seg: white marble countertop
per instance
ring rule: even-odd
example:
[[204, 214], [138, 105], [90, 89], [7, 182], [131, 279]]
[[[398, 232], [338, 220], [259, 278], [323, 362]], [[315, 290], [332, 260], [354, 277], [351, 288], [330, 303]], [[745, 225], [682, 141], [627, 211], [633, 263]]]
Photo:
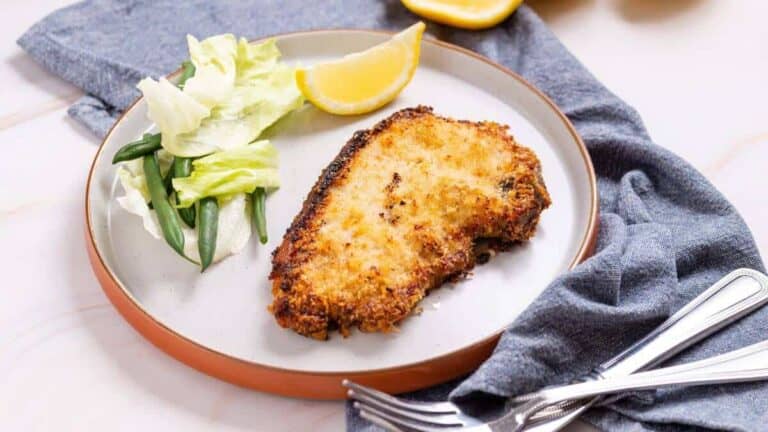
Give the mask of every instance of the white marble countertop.
[[[160, 352], [141, 337], [111, 307], [92, 274], [85, 253], [83, 230], [83, 191], [87, 170], [99, 141], [66, 116], [66, 109], [82, 92], [39, 67], [15, 45], [16, 38], [35, 21], [69, 1], [53, 0], [27, 0], [8, 5], [0, 16], [0, 141], [4, 150], [0, 163], [0, 263], [3, 279], [0, 307], [0, 431], [92, 430], [277, 431], [343, 431], [343, 404], [287, 399], [245, 390], [202, 375]], [[529, 1], [567, 45], [606, 85], [640, 110], [655, 141], [686, 158], [699, 169], [737, 206], [753, 231], [761, 250], [768, 248], [768, 196], [757, 187], [764, 181], [763, 163], [768, 161], [768, 44], [768, 28], [765, 24], [768, 3], [760, 0], [723, 1], [709, 0], [533, 0]], [[570, 431], [586, 430], [585, 426], [573, 426]]]

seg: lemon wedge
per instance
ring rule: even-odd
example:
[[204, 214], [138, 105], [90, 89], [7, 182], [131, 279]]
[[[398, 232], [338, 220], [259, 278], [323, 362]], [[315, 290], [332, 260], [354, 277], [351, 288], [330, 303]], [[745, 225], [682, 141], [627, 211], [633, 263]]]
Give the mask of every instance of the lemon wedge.
[[523, 0], [400, 0], [412, 12], [423, 17], [443, 24], [466, 29], [482, 29], [494, 26], [505, 19], [521, 4]]
[[314, 65], [309, 68], [296, 70], [296, 81], [299, 88], [306, 98], [320, 109], [333, 114], [350, 115], [370, 112], [392, 101], [412, 79], [419, 61], [421, 39], [425, 28], [424, 23], [420, 22], [397, 34], [387, 41], [361, 52], [348, 55], [338, 60]]

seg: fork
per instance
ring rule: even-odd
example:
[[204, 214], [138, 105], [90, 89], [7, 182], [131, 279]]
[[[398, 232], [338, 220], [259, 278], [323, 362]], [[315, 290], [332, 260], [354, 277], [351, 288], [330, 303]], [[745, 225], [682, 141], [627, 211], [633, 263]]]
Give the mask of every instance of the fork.
[[[665, 368], [636, 373], [631, 375], [585, 382], [541, 390], [526, 402], [513, 408], [499, 419], [483, 424], [458, 429], [468, 432], [515, 432], [522, 431], [532, 418], [535, 413], [556, 403], [613, 393], [651, 389], [676, 385], [697, 386], [701, 385], [768, 380], [768, 340], [744, 348], [702, 360]], [[358, 402], [354, 403], [364, 417], [383, 426], [383, 421], [388, 421], [387, 426], [403, 427], [420, 432], [430, 432], [447, 430], [421, 425], [415, 422], [404, 420], [383, 410]]]
[[[580, 380], [591, 380], [624, 376], [656, 365], [705, 337], [759, 308], [768, 301], [768, 277], [754, 270], [740, 269], [730, 273], [677, 312], [650, 334], [614, 358], [598, 367]], [[416, 402], [394, 397], [370, 388], [344, 380], [343, 385], [349, 388], [348, 396], [357, 401], [359, 408], [363, 406], [384, 412], [406, 422], [419, 422], [421, 429], [412, 430], [434, 430], [481, 425], [481, 421], [463, 412], [459, 406], [450, 402]], [[567, 401], [536, 411], [529, 420], [539, 422], [528, 429], [533, 432], [556, 431], [577, 417], [598, 399], [577, 401]], [[375, 422], [391, 430], [399, 430], [392, 422], [379, 415]], [[531, 396], [517, 397], [517, 402], [527, 401]], [[362, 417], [371, 418], [370, 409], [369, 413], [361, 412]]]

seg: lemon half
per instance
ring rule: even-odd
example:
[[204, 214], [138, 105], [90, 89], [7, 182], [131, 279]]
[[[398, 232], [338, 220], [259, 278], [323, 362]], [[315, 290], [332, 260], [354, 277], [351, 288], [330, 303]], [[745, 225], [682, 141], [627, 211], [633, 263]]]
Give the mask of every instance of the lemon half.
[[421, 16], [440, 23], [466, 29], [482, 29], [494, 26], [508, 17], [521, 4], [523, 0], [401, 0], [404, 5], [414, 13]]
[[331, 113], [345, 115], [360, 114], [372, 111], [392, 101], [412, 79], [419, 61], [421, 39], [425, 28], [424, 23], [420, 22], [397, 34], [387, 41], [361, 52], [348, 55], [338, 60], [314, 65], [309, 68], [296, 70], [296, 83], [306, 98], [320, 109]]

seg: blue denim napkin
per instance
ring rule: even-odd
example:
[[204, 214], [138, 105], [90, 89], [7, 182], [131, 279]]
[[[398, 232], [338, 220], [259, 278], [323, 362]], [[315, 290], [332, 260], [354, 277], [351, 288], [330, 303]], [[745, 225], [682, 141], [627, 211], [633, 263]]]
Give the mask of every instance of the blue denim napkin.
[[[430, 24], [428, 31], [441, 39], [474, 50], [513, 69], [550, 96], [573, 123], [587, 145], [597, 173], [600, 198], [600, 229], [596, 254], [572, 271], [557, 278], [504, 334], [492, 357], [469, 378], [416, 393], [412, 397], [429, 399], [449, 397], [491, 408], [495, 400], [535, 389], [548, 384], [566, 382], [611, 357], [665, 320], [668, 316], [733, 268], [748, 267], [763, 270], [763, 265], [748, 228], [729, 202], [699, 173], [680, 158], [653, 143], [635, 111], [605, 88], [563, 47], [531, 9], [523, 6], [508, 20], [492, 30], [470, 32]], [[396, 1], [363, 0], [333, 1], [267, 0], [212, 2], [199, 0], [149, 1], [91, 0], [55, 12], [32, 27], [17, 41], [29, 54], [52, 71], [90, 94], [71, 107], [70, 114], [97, 134], [104, 135], [119, 113], [138, 96], [134, 83], [146, 75], [159, 76], [176, 69], [186, 54], [184, 35], [190, 33], [202, 37], [227, 31], [251, 38], [295, 30], [344, 27], [401, 29], [417, 20]], [[725, 386], [660, 390], [641, 398], [627, 398], [587, 412], [586, 419], [604, 430], [683, 431], [702, 429], [737, 431], [768, 430], [768, 384], [741, 384]], [[761, 310], [678, 357], [675, 361], [697, 359], [755, 342], [768, 336], [768, 310]], [[350, 411], [347, 424], [350, 431], [376, 430]]]

